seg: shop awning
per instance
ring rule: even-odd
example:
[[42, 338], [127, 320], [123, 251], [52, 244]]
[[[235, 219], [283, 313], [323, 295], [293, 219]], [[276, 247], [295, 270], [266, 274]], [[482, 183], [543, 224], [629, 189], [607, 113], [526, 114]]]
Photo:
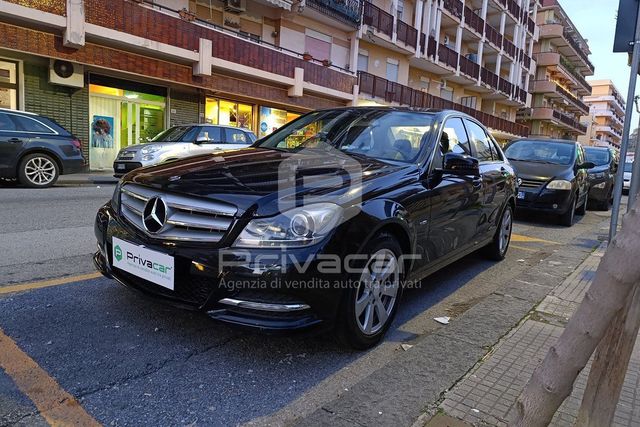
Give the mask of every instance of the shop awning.
[[265, 0], [269, 3], [287, 10], [290, 11], [292, 6], [293, 1], [291, 0]]

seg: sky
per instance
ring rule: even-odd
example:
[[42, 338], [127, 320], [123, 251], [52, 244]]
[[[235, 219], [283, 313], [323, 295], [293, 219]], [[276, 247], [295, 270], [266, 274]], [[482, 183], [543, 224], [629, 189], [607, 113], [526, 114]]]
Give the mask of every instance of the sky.
[[[585, 39], [587, 39], [591, 52], [590, 60], [594, 64], [595, 72], [594, 76], [587, 77], [587, 79], [610, 79], [618, 89], [622, 97], [626, 99], [628, 87], [630, 68], [627, 64], [628, 58], [626, 53], [612, 53], [618, 4], [618, 0], [560, 0], [560, 3], [571, 20]], [[631, 130], [636, 127], [637, 114], [633, 119]], [[640, 93], [640, 78], [636, 87], [636, 94]]]

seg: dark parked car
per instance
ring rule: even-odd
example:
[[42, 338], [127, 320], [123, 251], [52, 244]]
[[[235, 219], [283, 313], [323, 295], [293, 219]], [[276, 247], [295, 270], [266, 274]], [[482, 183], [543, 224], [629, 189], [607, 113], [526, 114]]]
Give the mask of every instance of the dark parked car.
[[613, 201], [613, 192], [617, 167], [617, 163], [612, 150], [606, 147], [584, 147], [586, 157], [586, 161], [594, 163], [595, 167], [588, 170], [588, 179], [590, 187], [589, 194], [589, 205], [604, 210], [608, 210]]
[[27, 112], [4, 109], [0, 109], [0, 177], [12, 179], [17, 178], [21, 184], [29, 187], [40, 188], [50, 187], [56, 182], [60, 174], [68, 174], [80, 172], [83, 168], [85, 163], [81, 150], [81, 142], [75, 136], [51, 119]]
[[181, 306], [204, 310], [213, 318], [232, 323], [271, 330], [334, 327], [343, 341], [357, 348], [371, 347], [383, 337], [398, 308], [404, 285], [412, 283], [470, 253], [482, 248], [493, 260], [503, 259], [509, 246], [515, 202], [515, 175], [503, 152], [481, 124], [460, 112], [367, 107], [325, 110], [306, 114], [246, 149], [179, 160], [167, 164], [138, 169], [123, 176], [111, 200], [98, 211], [95, 228], [99, 248], [93, 260], [100, 272], [127, 286]]
[[561, 225], [572, 226], [575, 213], [583, 216], [586, 212], [589, 190], [589, 184], [586, 170], [596, 166], [592, 163], [585, 161], [584, 151], [581, 145], [575, 141], [550, 139], [522, 139], [511, 142], [505, 149], [505, 154], [512, 163], [518, 178], [517, 209], [540, 211], [558, 215]]

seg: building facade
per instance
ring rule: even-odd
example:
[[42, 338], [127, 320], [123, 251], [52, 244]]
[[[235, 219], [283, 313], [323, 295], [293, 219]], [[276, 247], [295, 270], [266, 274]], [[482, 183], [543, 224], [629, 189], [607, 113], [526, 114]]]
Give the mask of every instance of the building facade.
[[357, 67], [359, 75], [359, 104], [393, 104], [440, 108], [454, 108], [471, 114], [487, 125], [498, 140], [503, 142], [526, 135], [529, 129], [515, 122], [517, 110], [529, 104], [527, 88], [535, 66], [531, 58], [537, 32], [535, 21], [538, 5], [537, 1], [519, 0], [373, 0], [364, 4], [362, 25], [359, 32]]
[[[0, 0], [0, 107], [27, 110], [53, 118], [81, 139], [90, 170], [108, 170], [120, 148], [146, 141], [168, 126], [196, 122], [247, 127], [262, 137], [301, 114], [319, 108], [366, 104], [405, 105], [424, 108], [456, 108], [479, 118], [501, 142], [528, 134], [528, 127], [515, 123], [516, 111], [530, 104], [526, 89], [536, 65], [531, 56], [538, 31], [535, 22], [539, 0], [301, 0], [46, 0]], [[110, 138], [95, 138], [97, 132], [104, 132], [106, 122]]]
[[531, 107], [520, 111], [517, 121], [529, 125], [531, 135], [537, 137], [565, 138], [574, 140], [587, 132], [586, 126], [580, 122], [581, 116], [588, 114], [590, 108], [583, 102], [582, 97], [591, 94], [591, 89], [584, 76], [594, 75], [594, 68], [588, 57], [590, 53], [588, 45], [569, 18], [557, 0], [542, 0], [537, 16], [537, 22], [539, 29], [539, 36], [534, 48], [534, 58], [536, 62], [535, 76], [530, 83], [529, 90], [532, 95]]
[[586, 121], [588, 126], [586, 135], [578, 137], [579, 141], [586, 145], [609, 146], [619, 148], [621, 143], [624, 123], [625, 102], [617, 89], [611, 80], [589, 80], [592, 89], [590, 95], [583, 98], [584, 102], [589, 108], [589, 114], [583, 117], [582, 122]]

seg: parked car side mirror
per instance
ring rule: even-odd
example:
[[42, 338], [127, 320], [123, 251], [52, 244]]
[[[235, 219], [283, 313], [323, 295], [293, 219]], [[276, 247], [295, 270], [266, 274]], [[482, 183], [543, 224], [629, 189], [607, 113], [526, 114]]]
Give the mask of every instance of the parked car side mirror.
[[203, 135], [202, 136], [198, 136], [194, 142], [194, 143], [198, 145], [200, 144], [207, 143], [210, 141], [209, 138]]
[[476, 158], [466, 155], [455, 153], [446, 153], [444, 157], [444, 164], [443, 173], [449, 175], [466, 176], [470, 175], [475, 176], [480, 176], [479, 162]]
[[585, 162], [579, 165], [578, 164], [578, 169], [590, 169], [595, 167], [596, 165], [592, 162]]

